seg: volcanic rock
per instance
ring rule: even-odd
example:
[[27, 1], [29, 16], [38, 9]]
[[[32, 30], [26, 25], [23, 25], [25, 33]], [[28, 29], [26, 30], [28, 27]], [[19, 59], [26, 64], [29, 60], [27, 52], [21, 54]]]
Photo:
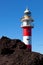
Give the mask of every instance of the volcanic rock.
[[43, 65], [43, 54], [42, 54], [35, 52], [30, 52], [28, 48], [26, 46], [21, 40], [17, 39], [12, 39], [2, 36], [4, 37], [0, 38], [0, 65]]

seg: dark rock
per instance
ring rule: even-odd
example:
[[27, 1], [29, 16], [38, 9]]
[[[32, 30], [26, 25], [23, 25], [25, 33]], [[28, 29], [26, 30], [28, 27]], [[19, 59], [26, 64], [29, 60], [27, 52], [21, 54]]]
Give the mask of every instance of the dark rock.
[[0, 40], [0, 65], [43, 65], [43, 55], [39, 53], [34, 52], [30, 52], [29, 50], [26, 46], [21, 40], [17, 39], [11, 39], [3, 36]]

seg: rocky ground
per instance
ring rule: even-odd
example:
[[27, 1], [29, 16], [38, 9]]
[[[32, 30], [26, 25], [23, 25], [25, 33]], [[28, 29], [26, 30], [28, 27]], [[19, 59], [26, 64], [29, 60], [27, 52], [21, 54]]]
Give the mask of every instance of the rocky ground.
[[25, 45], [21, 40], [17, 39], [12, 39], [2, 36], [4, 37], [0, 38], [0, 65], [43, 65], [43, 55], [39, 53], [34, 52], [30, 52], [29, 49], [27, 49]]

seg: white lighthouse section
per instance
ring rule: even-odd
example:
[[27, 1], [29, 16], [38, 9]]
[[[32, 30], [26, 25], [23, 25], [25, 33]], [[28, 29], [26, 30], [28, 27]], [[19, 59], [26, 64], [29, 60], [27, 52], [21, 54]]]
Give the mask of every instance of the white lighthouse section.
[[31, 45], [31, 36], [23, 36], [23, 42], [27, 45]]
[[24, 21], [21, 26], [21, 27], [24, 26], [22, 27], [27, 26], [33, 26], [33, 24], [32, 23], [27, 21], [28, 22]]

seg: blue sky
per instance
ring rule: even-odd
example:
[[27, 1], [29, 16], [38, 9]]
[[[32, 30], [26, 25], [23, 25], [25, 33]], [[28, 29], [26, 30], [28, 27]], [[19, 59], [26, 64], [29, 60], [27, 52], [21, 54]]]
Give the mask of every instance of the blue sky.
[[0, 0], [0, 37], [5, 36], [6, 36], [10, 38], [17, 38], [22, 40], [22, 29], [20, 27], [21, 23], [20, 18], [24, 15], [24, 11], [26, 8], [27, 6], [29, 8], [32, 13], [32, 16], [34, 20], [34, 29], [32, 31], [32, 50], [36, 52], [39, 52], [43, 54], [43, 0]]

